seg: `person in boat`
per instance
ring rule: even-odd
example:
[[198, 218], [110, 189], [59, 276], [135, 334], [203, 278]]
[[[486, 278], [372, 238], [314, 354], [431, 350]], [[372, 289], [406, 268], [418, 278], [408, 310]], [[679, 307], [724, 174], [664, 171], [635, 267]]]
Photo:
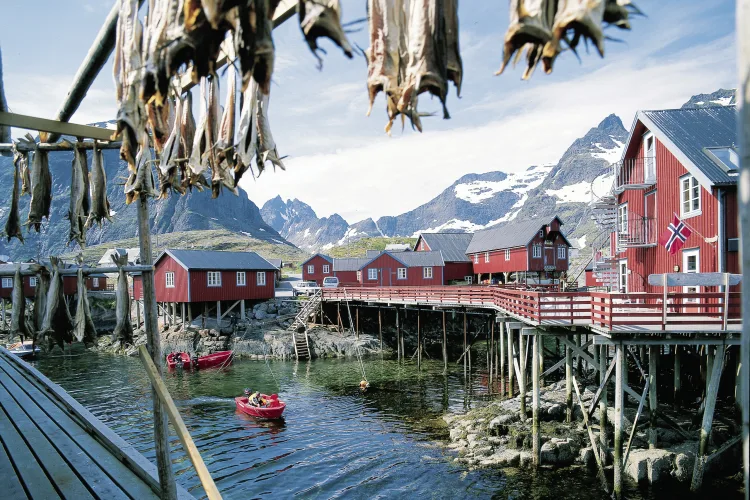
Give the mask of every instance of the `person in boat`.
[[256, 391], [251, 393], [250, 389], [246, 388], [244, 392], [248, 398], [248, 404], [257, 407], [263, 407], [267, 405], [266, 401], [259, 392]]

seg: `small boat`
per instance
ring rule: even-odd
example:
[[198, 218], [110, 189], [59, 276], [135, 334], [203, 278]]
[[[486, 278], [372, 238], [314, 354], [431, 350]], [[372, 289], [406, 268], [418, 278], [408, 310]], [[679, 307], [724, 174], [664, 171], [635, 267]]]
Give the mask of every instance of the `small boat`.
[[41, 352], [39, 346], [34, 345], [33, 341], [27, 339], [27, 341], [11, 344], [7, 346], [8, 351], [22, 359], [26, 359], [33, 358], [37, 354]]
[[233, 351], [223, 351], [196, 358], [191, 358], [189, 354], [185, 352], [171, 353], [167, 355], [167, 365], [170, 370], [177, 368], [190, 369], [203, 369], [226, 366], [231, 363], [231, 359], [233, 355]]
[[242, 412], [255, 417], [267, 419], [277, 419], [281, 418], [286, 405], [284, 402], [279, 400], [277, 394], [268, 395], [262, 394], [261, 397], [269, 401], [268, 405], [263, 407], [259, 407], [248, 404], [248, 397], [236, 397], [235, 400], [237, 409]]

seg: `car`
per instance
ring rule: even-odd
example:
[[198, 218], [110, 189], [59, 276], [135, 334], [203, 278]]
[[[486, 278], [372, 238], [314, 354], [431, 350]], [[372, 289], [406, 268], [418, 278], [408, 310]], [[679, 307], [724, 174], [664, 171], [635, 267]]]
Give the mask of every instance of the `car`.
[[293, 285], [293, 296], [307, 295], [311, 295], [317, 292], [320, 288], [315, 281], [301, 281]]
[[323, 281], [323, 288], [337, 288], [339, 285], [339, 281], [338, 277], [325, 277]]

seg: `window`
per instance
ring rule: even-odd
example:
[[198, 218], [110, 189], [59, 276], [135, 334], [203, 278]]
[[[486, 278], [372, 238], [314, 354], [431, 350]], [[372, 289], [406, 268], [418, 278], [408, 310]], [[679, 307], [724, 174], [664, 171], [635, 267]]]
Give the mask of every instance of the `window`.
[[330, 272], [330, 265], [323, 265], [323, 274], [329, 274]]
[[36, 287], [37, 283], [37, 278], [35, 277], [30, 277], [29, 282], [30, 287]]
[[357, 271], [356, 274], [356, 278], [358, 282], [361, 282], [362, 280], [362, 273], [361, 271]]
[[93, 279], [92, 277], [92, 287], [97, 288], [99, 287], [99, 279], [98, 277], [94, 277]]
[[310, 274], [314, 274], [314, 265], [308, 265], [307, 268], [307, 273]]
[[510, 261], [511, 257], [511, 253], [510, 249], [506, 249], [505, 252], [505, 259], [506, 261]]
[[207, 274], [207, 287], [221, 287], [221, 272], [209, 271]]
[[174, 288], [175, 286], [174, 276], [174, 272], [166, 272], [165, 275], [165, 286], [168, 288]]
[[425, 251], [425, 244], [423, 240], [420, 245], [420, 249], [421, 251]]
[[368, 270], [368, 279], [371, 280], [377, 280], [378, 270], [373, 268], [369, 269]]
[[544, 229], [541, 229], [539, 232], [539, 236], [540, 238], [544, 238]]
[[432, 279], [433, 277], [433, 268], [431, 267], [424, 267], [423, 270], [423, 278], [426, 279]]
[[[700, 266], [699, 249], [695, 248], [690, 250], [682, 250], [683, 264], [683, 273], [696, 273], [700, 272]], [[687, 286], [683, 287], [683, 293], [696, 293], [700, 292], [700, 287], [694, 286]], [[698, 302], [698, 298], [686, 298], [684, 301], [688, 303]]]
[[236, 285], [239, 286], [246, 286], [246, 271], [236, 272]]
[[624, 234], [628, 233], [628, 218], [627, 203], [618, 206], [617, 213], [617, 220], [619, 229], [619, 233]]
[[484, 261], [485, 263], [489, 263], [490, 261], [490, 254], [489, 252], [485, 252], [484, 255]]
[[474, 263], [477, 264], [479, 263], [479, 258], [478, 254], [474, 254]]
[[644, 183], [650, 184], [655, 182], [656, 172], [656, 163], [655, 140], [652, 134], [649, 132], [644, 135]]
[[696, 215], [700, 212], [700, 186], [696, 178], [691, 175], [688, 175], [680, 178], [681, 208], [681, 213], [683, 216]]
[[619, 283], [620, 293], [627, 293], [628, 287], [628, 275], [627, 260], [621, 260], [618, 265]]
[[265, 286], [266, 284], [266, 273], [264, 272], [257, 272], [256, 277], [256, 282], [257, 286]]
[[562, 260], [566, 259], [566, 247], [564, 246], [558, 246], [558, 254], [557, 258]]
[[473, 282], [473, 276], [466, 276], [465, 278], [465, 282], [468, 284], [472, 284]]
[[542, 254], [542, 246], [538, 244], [534, 244], [533, 247], [533, 252], [532, 257], [535, 258], [541, 258]]
[[714, 148], [705, 148], [707, 155], [730, 175], [736, 175], [739, 169], [739, 159], [736, 150], [730, 147], [716, 147]]
[[11, 278], [2, 278], [2, 288], [13, 288], [13, 279]]
[[397, 274], [397, 278], [400, 279], [406, 279], [407, 277], [407, 269], [405, 268], [398, 268]]

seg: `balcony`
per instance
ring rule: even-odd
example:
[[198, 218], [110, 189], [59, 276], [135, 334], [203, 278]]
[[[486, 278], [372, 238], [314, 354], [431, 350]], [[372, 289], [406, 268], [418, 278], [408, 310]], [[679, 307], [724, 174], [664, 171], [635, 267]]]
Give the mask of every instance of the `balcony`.
[[614, 188], [615, 193], [621, 193], [628, 189], [646, 189], [655, 185], [656, 181], [656, 157], [637, 157], [623, 160], [614, 164], [614, 173], [615, 177]]
[[655, 218], [646, 218], [630, 212], [626, 212], [625, 217], [618, 217], [617, 222], [617, 245], [619, 249], [630, 248], [645, 248], [657, 246], [658, 230]]

